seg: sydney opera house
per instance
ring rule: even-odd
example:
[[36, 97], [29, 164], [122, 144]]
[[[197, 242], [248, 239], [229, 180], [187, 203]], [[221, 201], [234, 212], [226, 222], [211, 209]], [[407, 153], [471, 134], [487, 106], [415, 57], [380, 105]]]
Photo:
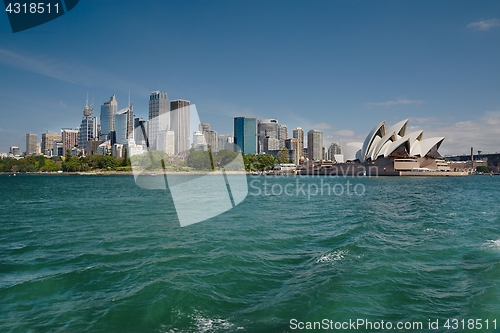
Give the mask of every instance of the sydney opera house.
[[448, 164], [442, 160], [438, 150], [445, 138], [441, 137], [424, 138], [423, 130], [419, 130], [407, 133], [408, 118], [389, 127], [384, 120], [370, 131], [363, 143], [351, 143], [350, 156], [345, 156], [345, 160], [355, 161], [367, 165], [376, 165], [386, 171], [408, 171], [421, 168], [426, 168], [430, 170], [441, 170], [445, 171], [449, 170]]
[[372, 174], [374, 168], [377, 174], [396, 175], [419, 175], [423, 172], [432, 175], [466, 175], [461, 173], [451, 172], [449, 165], [441, 156], [438, 151], [445, 138], [439, 137], [425, 138], [422, 130], [413, 131], [407, 134], [408, 118], [389, 127], [384, 120], [370, 131], [363, 143], [359, 142], [348, 143], [344, 150], [344, 163], [330, 164], [320, 163], [308, 168], [301, 173], [309, 174], [313, 173], [326, 174], [359, 174], [360, 170], [364, 173], [368, 172]]

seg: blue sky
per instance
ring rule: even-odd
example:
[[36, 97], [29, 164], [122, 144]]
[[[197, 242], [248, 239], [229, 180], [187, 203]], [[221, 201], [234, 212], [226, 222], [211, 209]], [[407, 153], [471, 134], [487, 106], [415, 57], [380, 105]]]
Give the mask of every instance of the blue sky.
[[127, 105], [129, 89], [136, 116], [147, 117], [148, 97], [152, 90], [166, 90], [170, 99], [187, 99], [196, 105], [202, 122], [208, 122], [219, 134], [232, 133], [233, 116], [253, 115], [263, 118], [275, 118], [292, 129], [298, 125], [306, 130], [319, 129], [324, 132], [324, 143], [362, 141], [367, 133], [383, 119], [390, 124], [409, 117], [411, 128], [424, 129], [424, 137], [446, 136], [440, 150], [442, 154], [466, 154], [472, 146], [485, 152], [500, 152], [500, 1], [276, 1], [216, 0], [195, 1], [81, 0], [72, 11], [46, 24], [15, 34], [11, 32], [6, 13], [0, 15], [0, 152], [7, 152], [12, 144], [25, 149], [25, 133], [58, 132], [63, 127], [78, 127], [87, 94], [95, 100], [95, 113], [99, 115], [100, 105], [115, 92], [120, 108]]

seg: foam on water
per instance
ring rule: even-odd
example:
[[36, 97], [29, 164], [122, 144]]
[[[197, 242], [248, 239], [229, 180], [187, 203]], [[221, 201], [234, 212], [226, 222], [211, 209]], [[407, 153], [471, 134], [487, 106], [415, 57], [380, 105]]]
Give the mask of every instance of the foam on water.
[[348, 252], [347, 250], [337, 250], [332, 252], [321, 256], [316, 262], [317, 263], [331, 263], [337, 261], [343, 260], [347, 256]]
[[500, 249], [500, 239], [496, 239], [498, 240], [487, 240], [483, 245], [483, 247], [495, 249]]

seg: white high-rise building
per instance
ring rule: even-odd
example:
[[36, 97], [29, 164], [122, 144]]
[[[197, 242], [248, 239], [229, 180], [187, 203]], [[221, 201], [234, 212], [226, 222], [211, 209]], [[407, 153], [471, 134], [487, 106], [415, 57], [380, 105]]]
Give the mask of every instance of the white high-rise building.
[[175, 151], [175, 139], [174, 132], [172, 131], [160, 131], [157, 136], [157, 150], [159, 150], [163, 151], [168, 155], [174, 155]]

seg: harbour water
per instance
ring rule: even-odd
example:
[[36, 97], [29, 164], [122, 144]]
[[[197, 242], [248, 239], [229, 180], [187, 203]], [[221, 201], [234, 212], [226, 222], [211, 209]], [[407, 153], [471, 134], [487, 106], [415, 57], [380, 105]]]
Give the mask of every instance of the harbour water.
[[[474, 176], [453, 178], [401, 177], [358, 178], [298, 177], [249, 177], [249, 195], [241, 204], [217, 217], [186, 227], [180, 228], [168, 191], [144, 189], [136, 186], [131, 176], [0, 175], [0, 332], [315, 332], [355, 331], [338, 325], [355, 321], [361, 325], [354, 330], [361, 332], [431, 332], [462, 331], [491, 332], [500, 331], [500, 176]], [[296, 190], [297, 186], [321, 185], [321, 181], [337, 191], [321, 193]], [[348, 180], [353, 191], [346, 192]]]

